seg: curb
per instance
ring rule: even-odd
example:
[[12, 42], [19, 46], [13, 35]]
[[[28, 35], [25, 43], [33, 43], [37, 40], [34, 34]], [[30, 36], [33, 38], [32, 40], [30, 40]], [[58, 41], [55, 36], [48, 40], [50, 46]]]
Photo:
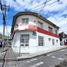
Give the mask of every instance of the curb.
[[64, 49], [66, 49], [67, 47], [65, 45], [65, 47], [52, 51], [50, 51], [46, 53], [41, 54], [29, 57], [23, 58], [16, 58], [19, 60], [17, 61], [29, 59], [37, 57], [44, 55], [45, 56], [50, 53], [58, 51]]

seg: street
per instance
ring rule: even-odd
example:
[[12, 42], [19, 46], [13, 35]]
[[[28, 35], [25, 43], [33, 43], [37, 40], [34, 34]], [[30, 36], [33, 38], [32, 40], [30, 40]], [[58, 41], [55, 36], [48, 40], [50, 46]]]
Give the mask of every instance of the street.
[[[50, 53], [46, 55], [39, 56], [34, 58], [22, 60], [12, 61], [5, 61], [4, 64], [4, 66], [1, 60], [0, 63], [0, 67], [55, 67], [55, 65], [56, 65], [63, 61], [64, 59], [67, 60], [67, 49], [63, 49], [55, 52]], [[9, 54], [9, 56], [10, 56], [10, 55]]]

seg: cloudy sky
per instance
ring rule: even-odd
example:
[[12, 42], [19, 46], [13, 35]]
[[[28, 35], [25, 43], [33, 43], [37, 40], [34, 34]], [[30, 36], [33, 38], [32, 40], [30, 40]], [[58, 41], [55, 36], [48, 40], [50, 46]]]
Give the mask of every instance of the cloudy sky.
[[[40, 14], [44, 17], [51, 21], [55, 24], [60, 27], [60, 32], [62, 32], [62, 31], [66, 33], [67, 33], [67, 29], [66, 31], [67, 27], [67, 0], [2, 0], [2, 3], [5, 3], [6, 1], [7, 7], [9, 4], [10, 7], [8, 13], [7, 11], [6, 23], [7, 21], [6, 26], [6, 34], [9, 35], [10, 33], [12, 22], [13, 16], [17, 13], [23, 11], [29, 11], [36, 12]], [[0, 9], [0, 33], [2, 33], [2, 25], [3, 27], [2, 22], [3, 22], [2, 19], [2, 13]]]

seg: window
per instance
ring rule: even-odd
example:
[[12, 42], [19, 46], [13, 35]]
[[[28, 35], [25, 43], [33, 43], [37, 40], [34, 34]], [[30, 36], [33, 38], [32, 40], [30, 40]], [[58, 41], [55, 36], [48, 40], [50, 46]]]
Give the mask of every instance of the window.
[[51, 39], [52, 38], [48, 38], [49, 42]]
[[55, 30], [56, 35], [57, 34], [57, 30]]
[[38, 44], [39, 46], [43, 46], [44, 45], [43, 41], [44, 43], [44, 38], [42, 36], [38, 36]]
[[55, 41], [58, 43], [58, 40]]
[[36, 32], [34, 31], [33, 30], [33, 35], [36, 36]]
[[55, 42], [54, 39], [52, 39], [52, 43], [54, 46]]
[[28, 46], [29, 44], [29, 35], [27, 34], [22, 34], [20, 38], [20, 42], [21, 46]]
[[48, 27], [48, 31], [51, 32], [53, 32], [53, 29], [50, 27]]
[[29, 20], [28, 18], [22, 18], [22, 21], [24, 24], [28, 24]]
[[38, 22], [38, 26], [41, 28], [43, 28], [43, 22], [42, 24], [39, 20]]

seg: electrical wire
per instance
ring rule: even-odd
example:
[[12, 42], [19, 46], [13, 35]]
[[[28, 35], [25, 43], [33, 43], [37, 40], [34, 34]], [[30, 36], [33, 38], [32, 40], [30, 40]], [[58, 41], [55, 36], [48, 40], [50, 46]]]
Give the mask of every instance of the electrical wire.
[[53, 0], [49, 0], [49, 1], [44, 2], [40, 4], [35, 7], [34, 7], [30, 10], [34, 11], [32, 10], [39, 10], [37, 9], [42, 8], [48, 5], [51, 5], [59, 1], [56, 0], [53, 2], [49, 4], [46, 3], [48, 3]]
[[46, 0], [46, 1], [39, 4], [32, 8], [30, 9], [33, 10], [46, 5], [48, 1], [49, 2], [53, 0]]

